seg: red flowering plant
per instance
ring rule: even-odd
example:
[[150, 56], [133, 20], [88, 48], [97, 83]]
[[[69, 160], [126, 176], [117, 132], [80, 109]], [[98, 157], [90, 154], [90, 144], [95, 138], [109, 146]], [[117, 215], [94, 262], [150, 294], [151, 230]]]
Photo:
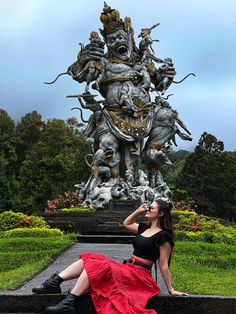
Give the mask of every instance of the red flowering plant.
[[183, 200], [177, 201], [175, 203], [175, 209], [179, 211], [182, 211], [195, 212], [196, 208], [197, 208], [197, 204], [196, 203], [193, 199], [192, 197], [188, 197]]
[[179, 221], [176, 225], [175, 223], [175, 230], [192, 231], [201, 231], [206, 220], [201, 216], [200, 215], [185, 217], [182, 215], [179, 216]]
[[26, 217], [21, 218], [17, 225], [17, 227], [25, 228], [29, 228], [30, 227], [32, 218], [30, 216], [26, 216]]
[[47, 201], [47, 205], [45, 209], [45, 213], [51, 213], [55, 212], [59, 209], [64, 208], [73, 208], [78, 207], [81, 205], [82, 201], [74, 192], [69, 191], [59, 196], [53, 200], [49, 200]]
[[16, 227], [19, 228], [49, 228], [49, 226], [46, 222], [43, 217], [35, 216], [34, 215], [28, 216], [25, 215], [25, 216], [21, 218], [18, 222]]

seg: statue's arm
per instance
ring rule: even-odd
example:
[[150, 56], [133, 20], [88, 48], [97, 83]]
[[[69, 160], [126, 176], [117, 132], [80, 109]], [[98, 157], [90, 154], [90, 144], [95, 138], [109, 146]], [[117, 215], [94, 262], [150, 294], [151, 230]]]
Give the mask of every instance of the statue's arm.
[[80, 74], [84, 69], [85, 65], [82, 64], [78, 62], [78, 59], [77, 61], [73, 63], [73, 64], [68, 67], [67, 72], [73, 79], [81, 83], [85, 81], [85, 77], [84, 76]]
[[[163, 66], [156, 68], [154, 63], [149, 64], [147, 67], [147, 69], [149, 73], [151, 81], [154, 85], [157, 91], [163, 91], [163, 89], [167, 89], [171, 85], [175, 75], [176, 75], [176, 72], [174, 66], [172, 62], [172, 59], [168, 58], [167, 58], [165, 59], [164, 59], [166, 66], [167, 64], [167, 69], [163, 71]], [[165, 84], [161, 84], [164, 82], [165, 80]]]
[[89, 44], [88, 44], [79, 52], [77, 57], [77, 61], [68, 67], [67, 73], [72, 76], [72, 78], [80, 83], [86, 81], [86, 76], [88, 68], [92, 62], [96, 69], [93, 74], [94, 76], [91, 80], [91, 81], [96, 80], [100, 72], [101, 67], [100, 62], [100, 61], [104, 54], [104, 49], [99, 47], [94, 47]]

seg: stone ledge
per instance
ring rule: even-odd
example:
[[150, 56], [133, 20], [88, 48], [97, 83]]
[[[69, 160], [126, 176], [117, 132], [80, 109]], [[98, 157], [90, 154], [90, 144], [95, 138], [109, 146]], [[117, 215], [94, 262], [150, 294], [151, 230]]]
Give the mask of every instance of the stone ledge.
[[[129, 234], [122, 225], [122, 221], [131, 213], [125, 210], [124, 211], [106, 210], [107, 211], [87, 212], [82, 212], [60, 213], [61, 212], [43, 214], [43, 216], [47, 222], [51, 227], [55, 227], [67, 232], [79, 232], [83, 234], [105, 234], [124, 235]], [[178, 218], [176, 214], [173, 214], [172, 217], [173, 224], [176, 224], [178, 222]], [[140, 218], [138, 222], [145, 222], [145, 218]], [[226, 221], [219, 221], [225, 225], [230, 224]]]
[[[156, 310], [160, 314], [223, 314], [221, 313], [230, 314], [235, 314], [236, 304], [236, 297], [213, 296], [209, 295], [204, 296], [200, 295], [191, 295], [193, 296], [183, 297], [156, 296], [149, 300], [147, 308]], [[9, 293], [0, 295], [0, 313], [44, 313], [45, 307], [58, 303], [65, 295], [18, 295]], [[78, 306], [78, 313], [83, 314], [94, 314], [96, 313], [89, 295], [83, 295]]]

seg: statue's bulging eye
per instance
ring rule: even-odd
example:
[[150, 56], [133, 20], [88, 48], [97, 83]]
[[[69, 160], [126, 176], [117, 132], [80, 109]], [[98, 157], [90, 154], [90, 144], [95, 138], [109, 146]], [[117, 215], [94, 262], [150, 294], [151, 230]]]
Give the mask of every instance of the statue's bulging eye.
[[110, 44], [114, 43], [115, 39], [116, 38], [112, 37], [108, 39], [108, 44]]

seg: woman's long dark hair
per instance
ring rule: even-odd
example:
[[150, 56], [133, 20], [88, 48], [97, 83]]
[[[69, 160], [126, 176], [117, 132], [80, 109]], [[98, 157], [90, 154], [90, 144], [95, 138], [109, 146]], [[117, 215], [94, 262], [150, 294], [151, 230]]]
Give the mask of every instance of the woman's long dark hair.
[[[170, 202], [167, 202], [163, 200], [159, 199], [154, 200], [154, 202], [156, 202], [158, 206], [159, 212], [158, 210], [159, 216], [159, 220], [160, 228], [165, 231], [168, 232], [171, 237], [171, 243], [172, 249], [173, 251], [174, 241], [173, 237], [174, 238], [172, 221], [171, 210], [173, 206], [174, 205]], [[170, 266], [171, 255], [171, 253], [169, 259], [168, 263]]]
[[171, 202], [167, 202], [163, 200], [159, 199], [153, 201], [158, 204], [159, 214], [160, 214], [159, 218], [160, 228], [168, 232], [172, 238], [173, 240], [173, 228], [172, 223], [171, 210], [173, 206]]

